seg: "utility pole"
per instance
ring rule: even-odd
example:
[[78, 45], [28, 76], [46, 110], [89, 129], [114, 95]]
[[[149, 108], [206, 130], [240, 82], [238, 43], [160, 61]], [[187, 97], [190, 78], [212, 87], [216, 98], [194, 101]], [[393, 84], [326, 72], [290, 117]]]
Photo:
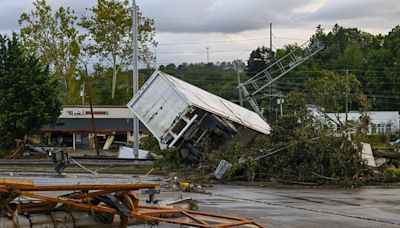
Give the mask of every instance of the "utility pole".
[[272, 23], [270, 23], [270, 52], [272, 52]]
[[209, 60], [209, 49], [211, 48], [207, 47], [206, 46], [207, 54], [207, 63], [211, 62]]
[[95, 148], [94, 148], [96, 152], [97, 156], [101, 155], [100, 154], [98, 146], [98, 142], [97, 135], [96, 126], [95, 122], [93, 109], [91, 96], [91, 92], [90, 85], [88, 82], [88, 73], [87, 66], [85, 63], [85, 83], [87, 84], [88, 94], [88, 98], [90, 109], [91, 115], [91, 119], [93, 131], [94, 137]]
[[240, 85], [241, 85], [240, 74], [240, 70], [241, 70], [239, 65], [239, 61], [241, 60], [236, 60], [236, 69], [237, 73], [238, 87], [239, 97], [240, 105], [243, 106], [243, 99], [241, 90]]
[[[135, 96], [138, 91], [138, 72], [138, 49], [137, 45], [138, 35], [137, 11], [137, 7], [135, 1], [136, 0], [132, 0], [132, 7], [133, 13], [132, 11], [133, 27], [132, 31], [133, 43], [133, 96]], [[133, 132], [134, 136], [133, 151], [133, 157], [135, 158], [139, 158], [139, 120], [135, 114], [133, 117]]]
[[345, 123], [347, 123], [348, 119], [349, 106], [348, 101], [349, 103], [349, 83], [348, 78], [349, 76], [348, 69], [346, 69], [346, 92], [345, 107]]

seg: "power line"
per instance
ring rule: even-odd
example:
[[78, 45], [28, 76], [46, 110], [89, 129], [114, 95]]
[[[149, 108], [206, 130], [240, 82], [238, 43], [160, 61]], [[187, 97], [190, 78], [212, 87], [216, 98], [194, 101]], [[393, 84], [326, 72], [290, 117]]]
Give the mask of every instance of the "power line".
[[[169, 46], [188, 45], [195, 45], [204, 44], [223, 43], [241, 42], [246, 41], [257, 41], [266, 40], [270, 38], [250, 38], [248, 39], [241, 39], [223, 40], [204, 41], [194, 42], [186, 42], [168, 43], [159, 43], [156, 45], [161, 46]], [[274, 36], [273, 35], [274, 39], [288, 40], [307, 41], [306, 39], [300, 39], [284, 37]]]
[[[159, 52], [156, 54], [194, 54], [203, 53], [207, 53], [207, 49], [206, 51], [175, 51]], [[234, 52], [241, 52], [254, 51], [252, 50], [218, 50], [214, 51], [208, 51], [211, 53], [217, 53]]]
[[273, 34], [272, 34], [275, 39], [289, 40], [298, 41], [308, 41], [308, 39], [293, 38], [287, 37], [276, 36]]
[[249, 39], [241, 39], [223, 40], [207, 41], [193, 42], [189, 42], [171, 43], [160, 43], [156, 45], [163, 46], [167, 46], [184, 45], [192, 45], [203, 44], [220, 43], [238, 42], [245, 41], [254, 41], [261, 40], [265, 40], [268, 38], [253, 38]]
[[[241, 24], [246, 24], [255, 25], [253, 24], [261, 25], [265, 25], [265, 21], [267, 21], [267, 19], [248, 20], [235, 20], [227, 19], [209, 18], [205, 19], [204, 17], [195, 17], [197, 18], [191, 17], [181, 17], [161, 16], [157, 16], [147, 15], [145, 16], [154, 19], [167, 20], [182, 21], [186, 22], [191, 21], [204, 23], [205, 22], [221, 23], [236, 24], [240, 23]], [[290, 27], [302, 25], [306, 25], [308, 29], [309, 28], [315, 30], [315, 26], [309, 27], [310, 24], [306, 22], [295, 22], [291, 23], [283, 22], [284, 23], [278, 22], [274, 22], [274, 24], [276, 24], [280, 26], [281, 27]], [[371, 26], [374, 28], [389, 29], [390, 32], [392, 28], [391, 26], [390, 26]], [[335, 23], [331, 24], [328, 23], [328, 24], [323, 25], [329, 27], [334, 27]], [[355, 28], [352, 26], [342, 26], [345, 28]], [[358, 25], [358, 27], [363, 27], [368, 26], [370, 25]], [[154, 21], [157, 22], [157, 20]]]
[[150, 16], [146, 16], [149, 17], [156, 19], [168, 20], [183, 21], [187, 22], [188, 21], [193, 21], [202, 23], [207, 22], [214, 22], [234, 24], [240, 23], [243, 24], [250, 24], [254, 25], [255, 24], [264, 25], [265, 23], [266, 22], [258, 21], [248, 21], [234, 20], [230, 20], [212, 19], [197, 18], [189, 17], [170, 17]]

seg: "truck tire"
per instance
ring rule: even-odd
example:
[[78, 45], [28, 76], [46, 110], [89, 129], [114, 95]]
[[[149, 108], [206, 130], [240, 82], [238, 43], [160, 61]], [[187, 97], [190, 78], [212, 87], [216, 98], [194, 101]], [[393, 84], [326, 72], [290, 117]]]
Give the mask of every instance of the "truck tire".
[[201, 153], [201, 152], [194, 147], [191, 143], [186, 143], [181, 147], [180, 151], [180, 155], [181, 153], [182, 158], [190, 162], [191, 163], [197, 163], [200, 161]]

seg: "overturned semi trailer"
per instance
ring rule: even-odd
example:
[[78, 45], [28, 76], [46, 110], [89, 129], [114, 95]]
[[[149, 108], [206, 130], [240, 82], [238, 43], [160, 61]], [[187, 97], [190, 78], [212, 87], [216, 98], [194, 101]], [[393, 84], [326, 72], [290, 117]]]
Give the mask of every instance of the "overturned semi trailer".
[[211, 149], [220, 149], [228, 145], [233, 142], [238, 142], [243, 145], [247, 145], [254, 139], [257, 134], [269, 134], [270, 130], [270, 126], [256, 113], [208, 92], [179, 79], [160, 71], [155, 71], [133, 99], [129, 102], [128, 106], [140, 120], [157, 139], [161, 148], [174, 147], [179, 151], [182, 157], [192, 162], [197, 162], [202, 155], [198, 148], [199, 143], [205, 140], [209, 142]]

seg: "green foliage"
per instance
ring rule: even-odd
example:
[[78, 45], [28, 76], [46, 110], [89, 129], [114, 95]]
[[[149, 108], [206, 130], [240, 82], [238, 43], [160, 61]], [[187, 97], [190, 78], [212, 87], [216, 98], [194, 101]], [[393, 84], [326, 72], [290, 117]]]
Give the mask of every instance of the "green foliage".
[[[306, 107], [302, 105], [306, 103], [304, 97], [297, 92], [290, 93], [284, 105], [289, 111], [273, 125], [271, 134], [257, 139], [254, 148], [254, 154], [258, 154], [258, 172], [261, 178], [270, 178], [272, 177], [287, 180], [309, 182], [331, 182], [336, 183], [350, 181], [356, 181], [364, 168], [364, 164], [360, 155], [360, 149], [344, 135], [333, 134], [332, 129], [323, 129], [318, 126], [314, 126], [313, 118], [308, 112]], [[322, 175], [327, 178], [321, 178]]]
[[339, 113], [344, 111], [344, 105], [347, 97], [351, 103], [353, 99], [356, 100], [357, 96], [361, 93], [360, 88], [360, 84], [354, 75], [350, 75], [347, 77], [343, 77], [331, 71], [321, 71], [321, 77], [314, 79], [310, 79], [306, 82], [306, 86], [310, 89], [310, 101], [314, 101], [311, 103], [321, 108], [324, 112], [333, 113]]
[[[307, 78], [314, 77], [314, 70], [321, 71], [319, 70], [329, 69], [344, 76], [347, 68], [361, 83], [360, 88], [372, 103], [374, 110], [396, 110], [400, 109], [399, 102], [395, 102], [397, 98], [396, 94], [400, 91], [400, 78], [398, 65], [400, 58], [399, 44], [400, 42], [400, 26], [396, 26], [387, 35], [373, 35], [362, 31], [356, 28], [345, 28], [336, 24], [331, 31], [326, 32], [319, 25], [313, 37], [324, 43], [325, 49], [302, 65], [302, 67], [295, 70], [281, 81], [282, 84], [290, 82], [293, 80], [303, 83]], [[349, 108], [352, 109], [352, 103]]]
[[[94, 70], [88, 78], [89, 82], [91, 86], [92, 100], [93, 104], [98, 105], [125, 105], [129, 102], [132, 97], [133, 92], [132, 79], [132, 71], [120, 71], [117, 78], [117, 85], [114, 100], [110, 95], [110, 89], [112, 86], [112, 68], [106, 68], [96, 63]], [[151, 74], [148, 69], [141, 69], [139, 72], [140, 77], [139, 80], [139, 87], [144, 84], [145, 80], [149, 78]], [[79, 85], [82, 85], [84, 82], [83, 77], [81, 77], [75, 82]], [[77, 101], [68, 104], [82, 104], [82, 100], [75, 100]], [[87, 99], [85, 99], [85, 104], [88, 105]], [[84, 86], [87, 88], [87, 85]]]
[[[227, 99], [238, 100], [237, 79], [237, 75], [235, 63], [227, 62], [215, 63], [217, 64], [212, 63], [204, 64], [205, 63], [193, 64], [188, 64], [184, 63], [180, 65], [176, 66], [175, 64], [169, 64], [165, 66], [160, 66], [160, 70], [184, 80], [207, 91]], [[243, 81], [247, 78], [242, 78]]]
[[157, 153], [162, 157], [156, 160], [156, 166], [158, 166], [164, 169], [171, 171], [177, 171], [181, 169], [184, 164], [184, 162], [180, 155], [180, 154], [176, 149], [172, 148], [169, 148], [161, 150]]
[[[128, 0], [121, 1], [115, 0], [98, 0], [97, 5], [88, 9], [89, 16], [78, 18], [70, 8], [61, 7], [54, 12], [46, 0], [36, 0], [33, 2], [34, 8], [31, 12], [21, 14], [19, 21], [21, 27], [20, 31], [24, 48], [40, 56], [43, 63], [48, 64], [52, 77], [59, 80], [64, 87], [63, 91], [64, 103], [69, 104], [81, 104], [80, 91], [83, 81], [79, 76], [81, 68], [94, 60], [100, 62], [94, 66], [97, 75], [102, 75], [93, 81], [98, 81], [98, 89], [94, 91], [94, 103], [101, 104], [125, 104], [132, 96], [132, 82], [128, 80], [132, 77], [132, 72], [129, 77], [121, 76], [120, 71], [128, 66], [132, 61], [132, 21], [131, 8]], [[155, 32], [154, 21], [143, 16], [141, 12], [138, 12], [138, 38], [139, 60], [147, 65], [154, 58], [150, 49], [151, 45], [156, 45], [154, 38]], [[78, 32], [82, 30], [77, 26], [80, 26], [86, 30], [86, 35]]]
[[361, 90], [361, 84], [354, 75], [348, 75], [344, 77], [332, 71], [322, 71], [319, 78], [311, 79], [307, 80], [305, 84], [306, 90], [309, 91], [307, 98], [307, 103], [314, 105], [315, 108], [322, 113], [333, 113], [337, 118], [331, 119], [337, 126], [337, 128], [346, 127], [344, 122], [339, 118], [339, 113], [344, 112], [344, 108], [347, 102], [353, 105], [354, 109], [357, 106], [359, 111], [367, 111], [369, 108], [368, 100]]
[[155, 161], [155, 165], [169, 171], [179, 171], [184, 163], [183, 159], [181, 158], [180, 154], [177, 150], [173, 148], [161, 149], [157, 140], [154, 136], [148, 136], [141, 139], [140, 147], [145, 150], [147, 150], [159, 156], [161, 156]]
[[365, 137], [364, 135], [364, 140], [362, 140], [366, 143], [370, 143], [373, 148], [377, 146], [385, 145], [386, 137], [385, 135], [366, 135]]
[[7, 158], [12, 154], [10, 150], [6, 150], [2, 149], [1, 148], [0, 146], [0, 159], [4, 159]]
[[34, 132], [44, 126], [42, 125], [55, 123], [60, 113], [61, 105], [59, 98], [58, 86], [57, 81], [51, 79], [49, 75], [48, 67], [43, 66], [39, 59], [33, 55], [27, 54], [17, 39], [15, 33], [12, 38], [4, 37], [0, 36], [0, 107], [2, 107], [0, 114], [0, 148], [8, 148], [14, 144], [14, 139], [24, 139], [24, 136]]
[[263, 46], [259, 47], [251, 52], [250, 56], [247, 62], [248, 67], [246, 72], [248, 77], [251, 77], [267, 67], [267, 65], [273, 61], [274, 59], [274, 52], [268, 48]]
[[386, 170], [385, 168], [384, 174], [385, 174], [391, 177], [400, 177], [400, 169], [395, 167], [396, 166], [392, 166], [388, 167]]
[[[111, 98], [115, 99], [115, 92], [117, 88], [117, 75], [121, 68], [126, 66], [132, 62], [133, 43], [132, 36], [132, 11], [128, 0], [121, 1], [115, 0], [98, 0], [97, 5], [90, 8], [89, 11], [90, 16], [84, 16], [79, 24], [87, 31], [87, 50], [91, 55], [96, 55], [103, 61], [112, 66]], [[138, 16], [138, 40], [139, 60], [147, 64], [154, 58], [148, 46], [149, 44], [156, 45], [154, 38], [155, 33], [154, 20], [144, 17], [139, 11]]]
[[[288, 94], [290, 91], [299, 90], [307, 93], [304, 86], [307, 79], [319, 77], [321, 70], [330, 70], [344, 77], [347, 69], [361, 83], [359, 89], [370, 99], [373, 110], [396, 110], [400, 109], [400, 105], [397, 94], [400, 92], [400, 73], [398, 65], [400, 61], [400, 26], [394, 27], [388, 34], [382, 35], [373, 35], [355, 28], [346, 28], [336, 24], [330, 31], [326, 31], [320, 26], [318, 26], [315, 33], [312, 37], [317, 39], [325, 45], [325, 49], [290, 72], [274, 84], [276, 88], [284, 94]], [[281, 49], [276, 50], [274, 58], [278, 59], [291, 50], [297, 45], [290, 44]], [[254, 55], [260, 52], [261, 48], [256, 48], [249, 57], [249, 62], [255, 58]], [[355, 104], [350, 103], [350, 110], [356, 110], [360, 108]], [[248, 75], [251, 76], [255, 74], [248, 68]], [[260, 65], [258, 71], [262, 69]]]
[[224, 175], [224, 180], [229, 181], [235, 179], [244, 179], [248, 181], [253, 181], [257, 163], [250, 159], [248, 159], [248, 155], [249, 149], [244, 147], [238, 143], [234, 143], [225, 149], [221, 151], [213, 151], [212, 160], [214, 161], [209, 161], [209, 163], [215, 163], [215, 168], [213, 165], [211, 172], [216, 168], [220, 160], [225, 160], [233, 165]]
[[141, 139], [141, 148], [157, 154], [159, 153], [161, 149], [160, 150], [159, 144], [157, 140], [154, 136], [148, 136]]
[[21, 14], [19, 21], [21, 27], [20, 31], [24, 48], [28, 49], [31, 53], [35, 53], [40, 57], [42, 61], [50, 66], [52, 77], [61, 81], [64, 88], [64, 94], [66, 102], [70, 102], [77, 98], [79, 87], [76, 86], [75, 77], [78, 70], [78, 63], [80, 52], [81, 41], [82, 37], [78, 33], [76, 26], [77, 17], [74, 15], [74, 11], [69, 8], [60, 7], [54, 14], [52, 10], [45, 0], [37, 0], [33, 3], [35, 8], [30, 12]]

